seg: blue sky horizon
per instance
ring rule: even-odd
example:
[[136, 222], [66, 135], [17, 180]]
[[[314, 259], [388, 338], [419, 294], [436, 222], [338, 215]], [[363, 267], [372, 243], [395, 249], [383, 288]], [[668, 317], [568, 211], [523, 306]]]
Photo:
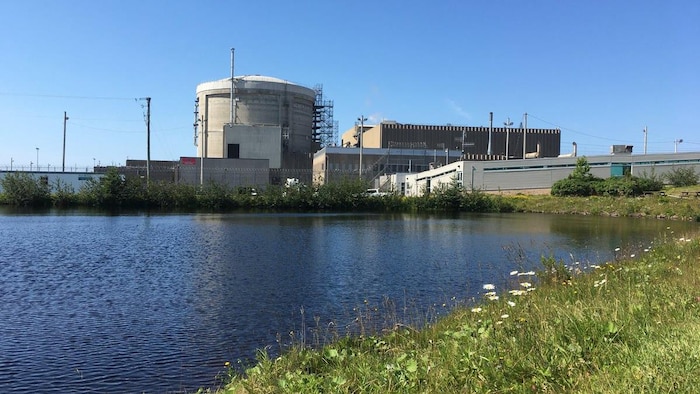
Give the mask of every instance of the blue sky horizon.
[[561, 128], [561, 152], [568, 153], [575, 141], [580, 155], [609, 154], [611, 144], [634, 145], [634, 154], [643, 153], [644, 127], [648, 127], [648, 153], [700, 152], [700, 137], [694, 119], [700, 100], [700, 1], [578, 2], [534, 0], [408, 2], [393, 0], [378, 2], [267, 1], [249, 2], [206, 0], [200, 2], [115, 0], [29, 0], [5, 3], [0, 19], [2, 66], [0, 76], [0, 107], [3, 113], [0, 169], [36, 166], [62, 166], [63, 113], [67, 111], [66, 168], [125, 164], [125, 160], [146, 158], [145, 97], [151, 97], [151, 160], [176, 160], [181, 156], [196, 156], [192, 123], [196, 85], [230, 76], [230, 48], [235, 48], [235, 75], [268, 75], [310, 87], [321, 84], [326, 98], [334, 101], [334, 114], [341, 133], [351, 127], [361, 114], [375, 123], [384, 119], [416, 124], [489, 125], [489, 112], [494, 112], [494, 126], [502, 126], [508, 117], [517, 126], [527, 112], [529, 128]]

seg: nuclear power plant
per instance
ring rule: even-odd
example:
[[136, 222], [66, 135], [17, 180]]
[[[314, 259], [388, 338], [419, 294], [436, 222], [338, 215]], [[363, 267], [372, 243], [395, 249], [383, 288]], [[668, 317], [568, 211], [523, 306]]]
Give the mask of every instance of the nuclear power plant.
[[[578, 152], [575, 142], [571, 153], [560, 154], [561, 130], [557, 128], [528, 128], [526, 112], [518, 127], [508, 117], [501, 127], [494, 124], [493, 112], [489, 113], [489, 124], [480, 126], [425, 124], [406, 124], [391, 120], [380, 120], [373, 124], [365, 123], [368, 119], [361, 115], [355, 124], [338, 139], [338, 125], [333, 118], [333, 101], [325, 99], [321, 85], [312, 88], [271, 76], [253, 75], [234, 76], [232, 51], [230, 77], [197, 84], [193, 122], [196, 156], [183, 156], [177, 161], [128, 160], [121, 172], [128, 176], [192, 184], [215, 183], [232, 187], [261, 189], [271, 185], [296, 184], [317, 185], [351, 179], [361, 179], [379, 191], [413, 195], [452, 183], [480, 190], [543, 189], [565, 176], [575, 167]], [[632, 145], [614, 146], [610, 156], [588, 159], [602, 173], [617, 176], [650, 170], [663, 174], [669, 166], [680, 165], [680, 155], [646, 155], [638, 160], [632, 156]], [[681, 164], [696, 166], [699, 161], [694, 159]]]
[[274, 77], [255, 75], [248, 75], [201, 83], [196, 88], [195, 135], [198, 157], [205, 159], [215, 158], [232, 159], [268, 159], [270, 171], [281, 170], [296, 178], [309, 178], [311, 169], [313, 154], [323, 146], [331, 144], [335, 137], [335, 127], [332, 118], [332, 101], [324, 100], [320, 85], [313, 89]]

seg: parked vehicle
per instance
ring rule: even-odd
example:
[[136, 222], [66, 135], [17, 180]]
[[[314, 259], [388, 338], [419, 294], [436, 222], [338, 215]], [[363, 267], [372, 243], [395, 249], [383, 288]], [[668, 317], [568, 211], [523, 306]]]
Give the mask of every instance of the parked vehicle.
[[390, 194], [390, 193], [380, 191], [379, 189], [373, 188], [369, 188], [371, 189], [367, 189], [365, 193], [366, 194], [370, 196], [386, 196]]

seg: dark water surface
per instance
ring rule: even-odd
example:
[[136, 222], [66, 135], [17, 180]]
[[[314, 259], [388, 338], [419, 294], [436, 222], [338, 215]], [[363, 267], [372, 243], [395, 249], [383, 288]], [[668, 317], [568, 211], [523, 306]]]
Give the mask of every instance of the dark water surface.
[[512, 269], [533, 269], [541, 254], [553, 254], [567, 261], [598, 262], [613, 258], [614, 248], [631, 246], [640, 250], [660, 235], [681, 234], [697, 227], [694, 223], [618, 218], [556, 216], [527, 214], [442, 216], [333, 214], [220, 214], [103, 216], [75, 213], [18, 214], [0, 210], [0, 392], [62, 393], [79, 392], [183, 392], [216, 385], [225, 361], [247, 360], [255, 356], [255, 350], [269, 345], [271, 353], [279, 351], [278, 338], [288, 343], [291, 330], [311, 341], [313, 327], [354, 328], [355, 308], [384, 304], [385, 296], [394, 301], [398, 310], [445, 312], [456, 302], [478, 296], [484, 283], [496, 283], [502, 291]]

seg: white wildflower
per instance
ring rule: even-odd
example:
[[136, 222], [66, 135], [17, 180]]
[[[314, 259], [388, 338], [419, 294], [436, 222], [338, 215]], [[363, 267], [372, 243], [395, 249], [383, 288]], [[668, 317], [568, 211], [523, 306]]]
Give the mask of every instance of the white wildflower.
[[492, 284], [484, 284], [483, 287], [484, 290], [494, 290], [495, 288], [496, 287]]

